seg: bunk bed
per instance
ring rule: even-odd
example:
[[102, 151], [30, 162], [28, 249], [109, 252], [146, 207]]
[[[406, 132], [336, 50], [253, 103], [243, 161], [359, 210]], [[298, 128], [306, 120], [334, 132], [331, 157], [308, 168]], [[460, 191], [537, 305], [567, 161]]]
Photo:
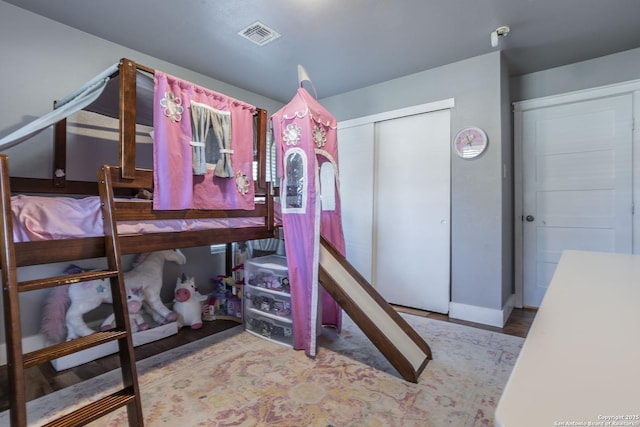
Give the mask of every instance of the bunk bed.
[[[10, 188], [13, 193], [34, 193], [52, 195], [98, 195], [97, 182], [67, 181], [67, 117], [76, 110], [83, 109], [116, 118], [119, 123], [119, 165], [112, 165], [116, 190], [115, 211], [116, 221], [122, 222], [120, 240], [122, 255], [174, 248], [180, 248], [274, 237], [273, 197], [268, 190], [265, 174], [266, 130], [267, 110], [255, 108], [255, 161], [257, 165], [255, 188], [255, 208], [250, 211], [242, 209], [207, 210], [201, 209], [169, 210], [154, 210], [152, 201], [135, 198], [141, 189], [154, 190], [153, 170], [136, 168], [136, 124], [152, 125], [153, 76], [156, 71], [128, 59], [123, 60], [99, 75], [75, 93], [55, 103], [53, 115], [39, 119], [35, 131], [31, 129], [19, 131], [13, 141], [3, 143], [8, 137], [0, 141], [0, 150], [28, 139], [45, 126], [54, 125], [54, 175], [51, 179], [21, 178], [11, 177]], [[94, 257], [104, 256], [100, 238], [87, 233], [83, 236], [71, 235], [64, 239], [27, 241], [16, 242], [16, 258], [19, 266], [71, 260], [75, 256], [86, 256], [88, 251]], [[146, 232], [141, 225], [145, 220], [152, 226], [160, 221], [173, 221], [178, 230]], [[20, 211], [14, 208], [14, 221], [21, 221]], [[86, 202], [99, 212], [99, 202]], [[79, 97], [84, 99], [71, 108], [70, 103]], [[20, 204], [26, 203], [27, 198], [22, 196]], [[32, 199], [36, 207], [39, 200]]]
[[[243, 190], [252, 198], [250, 207], [211, 209], [194, 208], [159, 210], [154, 208], [154, 200], [146, 200], [136, 197], [139, 193], [153, 194], [157, 187], [154, 170], [136, 167], [137, 125], [153, 126], [154, 79], [158, 71], [124, 58], [69, 96], [55, 103], [53, 111], [0, 140], [0, 191], [2, 198], [2, 266], [4, 301], [5, 322], [11, 395], [12, 425], [22, 425], [26, 422], [24, 368], [101, 344], [107, 339], [118, 339], [125, 386], [134, 392], [115, 397], [116, 403], [95, 404], [66, 419], [90, 420], [126, 404], [131, 419], [141, 423], [140, 404], [131, 339], [130, 326], [123, 299], [116, 304], [116, 290], [124, 294], [121, 255], [217, 244], [227, 244], [227, 275], [231, 270], [231, 257], [229, 251], [233, 242], [275, 237], [274, 199], [265, 177], [267, 111], [253, 107], [253, 145], [251, 149], [257, 169], [246, 181], [252, 186]], [[92, 342], [63, 343], [28, 354], [22, 355], [19, 302], [18, 293], [110, 276], [114, 297], [114, 310], [120, 335], [105, 337], [99, 331]], [[97, 173], [97, 181], [67, 181], [67, 118], [79, 109], [115, 118], [118, 124], [118, 165], [104, 165]], [[54, 126], [53, 176], [49, 179], [10, 177], [8, 157], [1, 151], [27, 140], [48, 126]], [[73, 275], [26, 282], [17, 282], [17, 267], [97, 258], [106, 257], [111, 271], [77, 277]], [[71, 232], [63, 231], [48, 234], [46, 227], [33, 231], [33, 224], [50, 222], [44, 217], [47, 209], [67, 223], [74, 215], [69, 212], [80, 212], [79, 218], [95, 217], [88, 230], [78, 226]], [[59, 207], [45, 208], [58, 197], [68, 205], [61, 211]], [[146, 222], [152, 229], [143, 228]]]

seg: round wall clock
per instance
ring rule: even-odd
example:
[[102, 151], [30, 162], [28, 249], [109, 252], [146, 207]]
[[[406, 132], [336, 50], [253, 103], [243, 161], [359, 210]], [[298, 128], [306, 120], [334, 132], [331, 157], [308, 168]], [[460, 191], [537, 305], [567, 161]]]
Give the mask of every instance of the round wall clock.
[[455, 152], [461, 157], [467, 159], [475, 158], [483, 152], [487, 148], [488, 140], [486, 133], [481, 129], [477, 127], [465, 127], [457, 133], [453, 141]]

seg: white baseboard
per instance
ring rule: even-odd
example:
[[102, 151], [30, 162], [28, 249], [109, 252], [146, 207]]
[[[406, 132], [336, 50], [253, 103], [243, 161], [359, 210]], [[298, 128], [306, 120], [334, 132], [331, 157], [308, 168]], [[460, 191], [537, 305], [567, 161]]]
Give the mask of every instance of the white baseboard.
[[[25, 337], [22, 339], [23, 354], [26, 353], [37, 350], [43, 347], [45, 342], [41, 334]], [[2, 342], [4, 343], [0, 343], [0, 365], [7, 365], [6, 348], [6, 343]]]
[[449, 307], [449, 317], [451, 318], [473, 322], [501, 328], [505, 325], [514, 307], [515, 301], [515, 295], [512, 294], [504, 305], [501, 310], [465, 304], [450, 302]]

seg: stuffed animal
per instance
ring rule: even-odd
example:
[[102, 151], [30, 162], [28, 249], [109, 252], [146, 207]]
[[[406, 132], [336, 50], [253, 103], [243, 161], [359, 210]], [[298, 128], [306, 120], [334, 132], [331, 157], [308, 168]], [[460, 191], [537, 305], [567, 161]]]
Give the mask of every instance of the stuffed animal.
[[[41, 330], [47, 342], [58, 343], [64, 340], [65, 334], [67, 340], [89, 335], [96, 332], [85, 324], [83, 316], [103, 303], [112, 303], [111, 285], [108, 279], [85, 282], [76, 282], [68, 285], [55, 287], [51, 292], [44, 306]], [[140, 254], [133, 267], [130, 271], [124, 273], [125, 288], [144, 288], [144, 308], [153, 318], [156, 323], [163, 324], [175, 321], [177, 316], [165, 306], [160, 297], [163, 269], [165, 261], [172, 261], [178, 264], [186, 264], [186, 256], [178, 249], [158, 251], [146, 254]], [[64, 274], [73, 274], [87, 270], [75, 265], [70, 265], [65, 269]]]
[[187, 278], [184, 274], [176, 280], [175, 298], [173, 306], [173, 310], [177, 315], [178, 327], [189, 326], [193, 329], [198, 329], [202, 327], [202, 302], [207, 298], [197, 291], [193, 277]]
[[[127, 304], [129, 314], [131, 329], [135, 332], [147, 330], [151, 327], [145, 320], [141, 314], [142, 305], [144, 294], [144, 288], [126, 288]], [[115, 317], [113, 313], [102, 322], [100, 329], [103, 331], [111, 329], [115, 327]]]

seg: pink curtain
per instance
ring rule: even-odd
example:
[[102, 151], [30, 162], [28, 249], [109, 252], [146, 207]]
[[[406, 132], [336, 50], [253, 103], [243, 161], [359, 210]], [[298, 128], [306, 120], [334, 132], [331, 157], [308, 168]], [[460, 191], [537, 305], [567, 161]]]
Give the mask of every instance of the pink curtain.
[[[163, 210], [204, 209], [254, 209], [253, 154], [253, 114], [256, 108], [250, 105], [156, 70], [154, 77], [155, 81], [154, 104], [154, 209]], [[194, 176], [192, 172], [192, 134], [190, 108], [191, 100], [206, 105], [218, 110], [231, 112], [231, 162], [234, 176], [230, 178], [215, 177], [212, 170], [203, 175]]]

